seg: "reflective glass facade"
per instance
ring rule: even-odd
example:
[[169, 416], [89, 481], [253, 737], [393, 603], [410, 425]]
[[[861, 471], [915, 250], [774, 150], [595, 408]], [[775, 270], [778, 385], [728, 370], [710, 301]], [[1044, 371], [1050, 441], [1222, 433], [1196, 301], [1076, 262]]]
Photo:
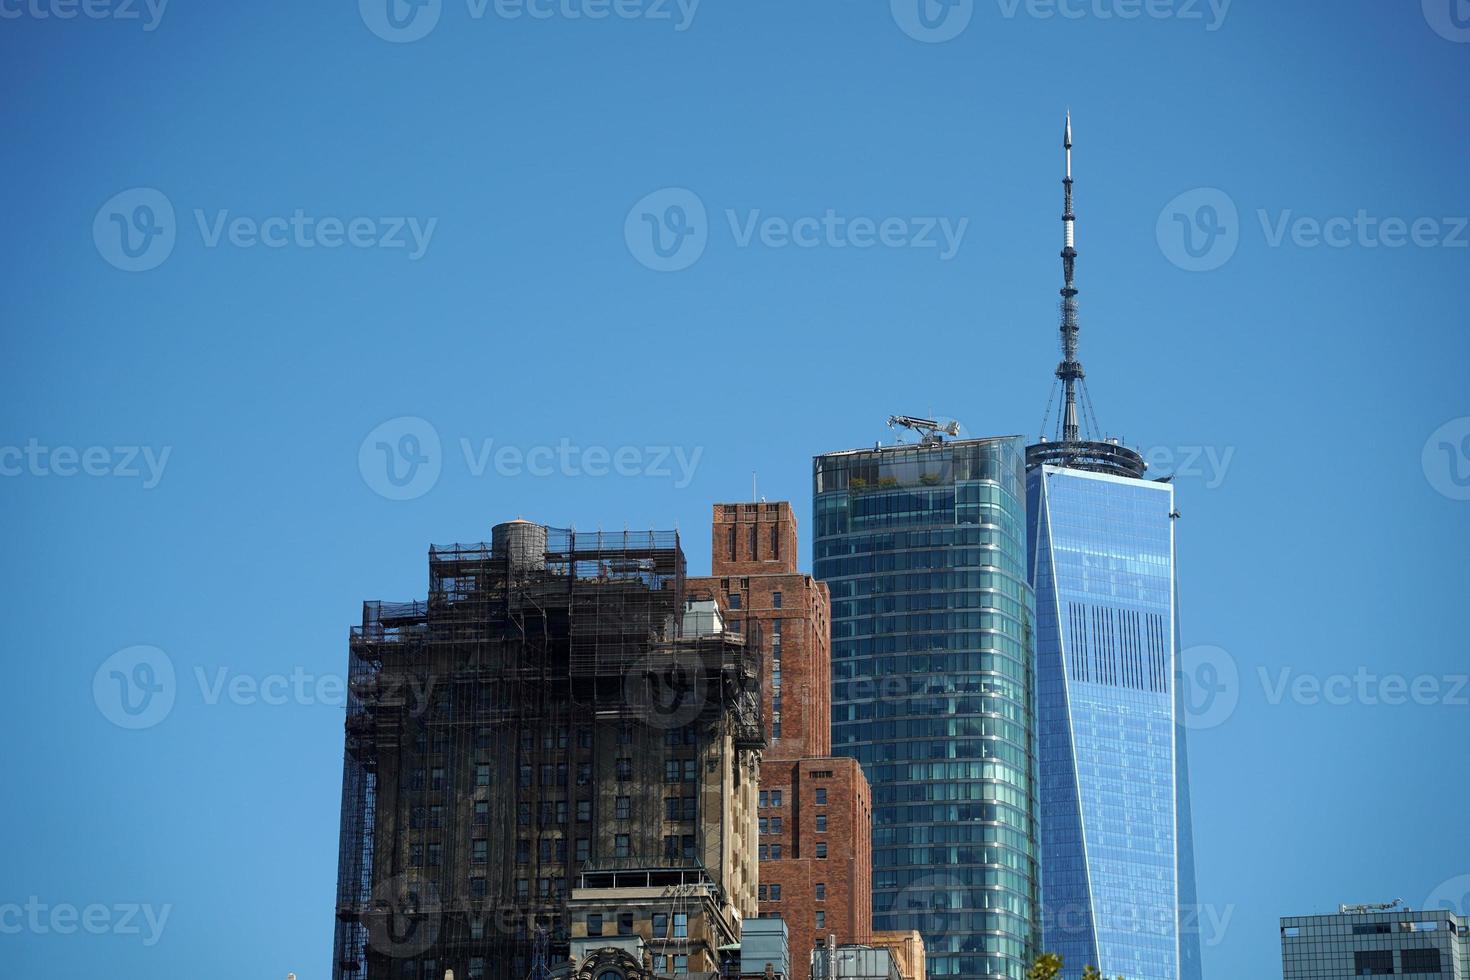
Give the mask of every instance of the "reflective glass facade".
[[873, 790], [873, 927], [878, 930], [918, 929], [925, 937], [929, 976], [1021, 980], [1038, 947], [1038, 874], [1034, 743], [1033, 596], [1026, 578], [1024, 445], [1017, 437], [834, 453], [814, 461], [814, 575], [831, 587], [833, 752], [860, 761]]
[[1170, 484], [1038, 465], [1028, 473], [1029, 579], [1035, 587], [1037, 610], [1037, 698], [1044, 947], [1064, 957], [1067, 978], [1079, 977], [1085, 964], [1133, 980], [1199, 980], [1198, 934], [1191, 915], [1179, 913], [1195, 903], [1184, 738], [1176, 679], [1178, 650], [1173, 530], [1173, 489]]

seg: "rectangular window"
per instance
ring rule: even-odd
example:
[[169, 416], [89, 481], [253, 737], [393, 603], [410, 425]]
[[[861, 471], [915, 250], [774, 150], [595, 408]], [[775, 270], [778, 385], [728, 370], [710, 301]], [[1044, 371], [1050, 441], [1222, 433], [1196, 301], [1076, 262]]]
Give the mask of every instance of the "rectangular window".
[[819, 859], [827, 859], [827, 846], [826, 842], [817, 842], [815, 846], [816, 850], [816, 857]]
[[775, 807], [779, 807], [783, 806], [783, 792], [780, 790], [773, 790], [771, 797], [772, 801], [771, 805]]
[[760, 817], [758, 821], [759, 830], [758, 832], [763, 835], [769, 833], [769, 823], [768, 818]]
[[424, 859], [423, 843], [413, 843], [410, 847], [410, 865], [413, 867], [422, 867]]
[[471, 896], [477, 898], [482, 898], [486, 896], [487, 892], [487, 879], [483, 876], [475, 876], [470, 878], [470, 888]]
[[429, 843], [427, 846], [427, 863], [429, 867], [439, 867], [442, 863], [442, 858], [443, 848], [441, 843]]
[[770, 795], [768, 791], [763, 790], [759, 792], [759, 801], [758, 805], [763, 808], [770, 805], [769, 800]]
[[1442, 973], [1440, 951], [1436, 948], [1424, 948], [1420, 949], [1406, 949], [1401, 952], [1402, 964], [1402, 973], [1407, 974], [1438, 974]]
[[772, 594], [772, 602], [773, 608], [779, 609], [783, 608], [783, 593], [780, 591], [774, 591]]
[[665, 782], [673, 783], [680, 781], [680, 769], [679, 760], [675, 759], [665, 760]]
[[472, 841], [472, 863], [477, 864], [483, 864], [487, 862], [488, 850], [488, 841], [484, 838], [477, 838]]
[[782, 819], [780, 816], [771, 818], [771, 833], [778, 834], [782, 833]]
[[763, 884], [758, 886], [758, 901], [766, 901], [767, 899], [768, 886]]
[[629, 936], [633, 934], [633, 928], [634, 920], [633, 913], [629, 912], [623, 912], [618, 914], [618, 936]]
[[516, 841], [516, 864], [529, 864], [530, 860], [530, 841], [525, 839], [521, 839]]
[[693, 796], [688, 796], [683, 798], [683, 808], [682, 819], [687, 820], [692, 820], [696, 819], [697, 798]]
[[687, 938], [688, 934], [688, 913], [675, 913], [673, 917], [674, 923], [674, 938]]
[[742, 634], [743, 628], [741, 620], [733, 619], [728, 623], [728, 627], [731, 632], [737, 634]]
[[576, 784], [579, 786], [585, 786], [590, 785], [592, 778], [592, 765], [589, 763], [578, 763]]
[[429, 806], [429, 826], [432, 828], [439, 828], [443, 826], [444, 813], [444, 809], [443, 805], [437, 804]]
[[488, 787], [490, 784], [490, 766], [487, 764], [477, 764], [475, 772], [475, 783], [477, 787]]
[[582, 800], [576, 802], [576, 818], [577, 822], [582, 823], [590, 822], [591, 806], [591, 802], [586, 800]]
[[697, 780], [697, 760], [693, 759], [686, 759], [683, 764], [683, 775], [684, 781], [693, 782]]
[[527, 788], [531, 787], [533, 770], [531, 765], [527, 764], [521, 764], [518, 769], [518, 786], [521, 788]]
[[826, 896], [826, 887], [825, 883], [816, 883], [814, 887], [816, 900], [825, 900]]
[[754, 561], [758, 560], [758, 528], [753, 524], [749, 529], [748, 535], [750, 551], [750, 560]]
[[732, 525], [728, 528], [727, 535], [727, 548], [728, 558], [732, 561], [736, 559], [736, 527]]
[[743, 607], [741, 605], [742, 599], [740, 593], [730, 593], [727, 597], [730, 610], [739, 610]]
[[780, 558], [780, 552], [779, 525], [772, 525], [770, 528], [770, 550], [774, 558]]
[[615, 803], [615, 815], [616, 819], [625, 820], [630, 818], [631, 804], [631, 797], [627, 796], [617, 796]]
[[489, 805], [487, 801], [477, 801], [474, 806], [474, 825], [484, 825], [488, 824], [488, 811]]
[[828, 801], [827, 792], [827, 788], [819, 788], [815, 790], [815, 803], [818, 805], [826, 805]]
[[578, 862], [587, 862], [590, 858], [590, 838], [577, 838], [575, 855]]
[[777, 883], [770, 884], [770, 901], [781, 901], [781, 885]]
[[676, 955], [674, 958], [674, 972], [682, 974], [688, 972], [689, 968], [689, 955]]
[[677, 858], [679, 854], [679, 835], [666, 835], [664, 839], [664, 856], [667, 858]]
[[652, 917], [652, 937], [656, 939], [667, 938], [669, 919], [668, 913], [654, 913]]
[[826, 914], [824, 910], [818, 910], [815, 914], [815, 927], [818, 929], [825, 929], [825, 918]]
[[626, 834], [619, 834], [615, 836], [615, 857], [625, 858], [631, 856], [630, 835]]
[[616, 760], [616, 779], [619, 781], [630, 781], [632, 778], [632, 761], [630, 757], [621, 757]]
[[528, 802], [517, 803], [517, 824], [520, 826], [529, 826], [531, 822], [531, 804]]
[[520, 878], [515, 880], [515, 889], [516, 897], [519, 902], [524, 903], [529, 901], [529, 879], [524, 878]]
[[827, 823], [827, 814], [821, 813], [816, 815], [815, 820], [815, 829], [819, 832], [826, 832], [828, 828]]
[[782, 855], [782, 844], [772, 844], [770, 848], [771, 858], [773, 860], [780, 860]]
[[599, 913], [588, 913], [587, 918], [587, 935], [591, 937], [600, 937], [602, 934], [602, 915]]
[[485, 970], [485, 959], [482, 957], [470, 957], [467, 974], [468, 980], [484, 980]]
[[768, 845], [762, 844], [758, 846], [758, 860], [765, 861], [769, 859], [769, 849]]

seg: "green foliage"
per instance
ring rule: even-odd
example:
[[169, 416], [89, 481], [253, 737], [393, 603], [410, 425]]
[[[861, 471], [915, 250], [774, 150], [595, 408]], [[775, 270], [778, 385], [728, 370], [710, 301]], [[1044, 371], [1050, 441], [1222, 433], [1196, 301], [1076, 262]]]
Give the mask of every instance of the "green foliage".
[[[1027, 980], [1059, 980], [1063, 966], [1063, 960], [1059, 955], [1047, 953], [1039, 956], [1026, 975]], [[1100, 972], [1096, 967], [1089, 965], [1084, 967], [1083, 980], [1104, 980]], [[1125, 980], [1121, 976], [1115, 980]]]

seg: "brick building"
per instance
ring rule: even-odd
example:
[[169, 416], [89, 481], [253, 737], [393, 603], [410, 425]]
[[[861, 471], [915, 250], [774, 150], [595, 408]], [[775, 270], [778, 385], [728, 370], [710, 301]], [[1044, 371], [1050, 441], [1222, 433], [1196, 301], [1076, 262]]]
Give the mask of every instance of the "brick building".
[[811, 950], [832, 935], [840, 943], [867, 943], [871, 933], [871, 797], [867, 781], [856, 761], [831, 756], [830, 600], [827, 585], [797, 571], [798, 530], [789, 502], [716, 504], [713, 510], [711, 577], [689, 579], [689, 596], [714, 600], [728, 630], [760, 637], [764, 663], [763, 721], [770, 743], [763, 757], [759, 786], [759, 905], [762, 915], [779, 914], [788, 924], [793, 980], [809, 980]]

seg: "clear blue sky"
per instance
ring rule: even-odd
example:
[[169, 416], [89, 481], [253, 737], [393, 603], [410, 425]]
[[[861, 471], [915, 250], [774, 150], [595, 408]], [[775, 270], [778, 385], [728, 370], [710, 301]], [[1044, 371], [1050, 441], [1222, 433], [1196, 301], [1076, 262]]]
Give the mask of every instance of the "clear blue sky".
[[[340, 676], [361, 599], [422, 596], [428, 542], [479, 539], [510, 516], [588, 528], [682, 527], [692, 571], [708, 567], [708, 505], [759, 491], [809, 514], [811, 455], [885, 439], [888, 413], [954, 415], [975, 435], [1037, 432], [1055, 368], [1062, 110], [1075, 114], [1083, 357], [1101, 425], [1179, 468], [1185, 644], [1219, 647], [1240, 679], [1192, 742], [1200, 898], [1229, 923], [1203, 954], [1214, 979], [1279, 976], [1278, 915], [1470, 891], [1466, 757], [1470, 717], [1463, 597], [1470, 522], [1466, 312], [1470, 47], [1442, 4], [1237, 0], [1224, 16], [1117, 18], [1121, 0], [1074, 1], [1075, 20], [999, 0], [976, 0], [968, 27], [944, 44], [915, 40], [879, 0], [706, 0], [687, 16], [515, 19], [445, 0], [432, 32], [407, 44], [375, 36], [355, 3], [170, 3], [158, 21], [46, 17], [58, 0], [2, 0], [0, 50], [5, 142], [0, 420], [0, 495], [6, 628], [0, 906], [37, 899], [48, 911], [0, 915], [0, 973], [51, 979], [106, 968], [111, 977], [327, 977], [336, 863], [342, 712], [329, 687], [264, 699], [213, 685]], [[952, 257], [942, 248], [830, 246], [775, 248], [779, 227], [741, 239], [752, 217], [823, 218], [829, 210], [917, 234], [927, 217], [969, 222]], [[1353, 688], [1339, 705], [1274, 693], [1282, 676], [1327, 682], [1357, 672], [1439, 680], [1435, 703], [1395, 705]], [[152, 727], [126, 731], [105, 711], [113, 674], [161, 686], [158, 654], [103, 663], [136, 644], [159, 648], [175, 672], [172, 709]], [[667, 195], [630, 215], [636, 201], [668, 187], [706, 209], [701, 255], [682, 271], [655, 272], [642, 215], [681, 228]], [[1423, 223], [1418, 244], [1385, 247], [1370, 229], [1314, 248], [1308, 219], [1356, 218]], [[359, 219], [364, 242], [414, 217], [427, 248], [329, 247], [318, 218]], [[172, 251], [149, 271], [129, 272], [119, 233], [165, 225], [159, 194], [174, 211]], [[691, 481], [641, 448], [606, 476], [580, 450], [626, 446], [700, 452]], [[374, 464], [379, 442], [432, 460], [401, 492]], [[259, 221], [280, 249], [212, 238], [222, 212]], [[554, 452], [475, 471], [460, 443]], [[441, 452], [398, 422], [363, 445], [380, 422], [424, 418]], [[168, 916], [152, 945], [146, 917], [118, 910], [131, 903]], [[93, 935], [49, 907], [93, 908]], [[266, 222], [302, 210], [309, 233]]]

